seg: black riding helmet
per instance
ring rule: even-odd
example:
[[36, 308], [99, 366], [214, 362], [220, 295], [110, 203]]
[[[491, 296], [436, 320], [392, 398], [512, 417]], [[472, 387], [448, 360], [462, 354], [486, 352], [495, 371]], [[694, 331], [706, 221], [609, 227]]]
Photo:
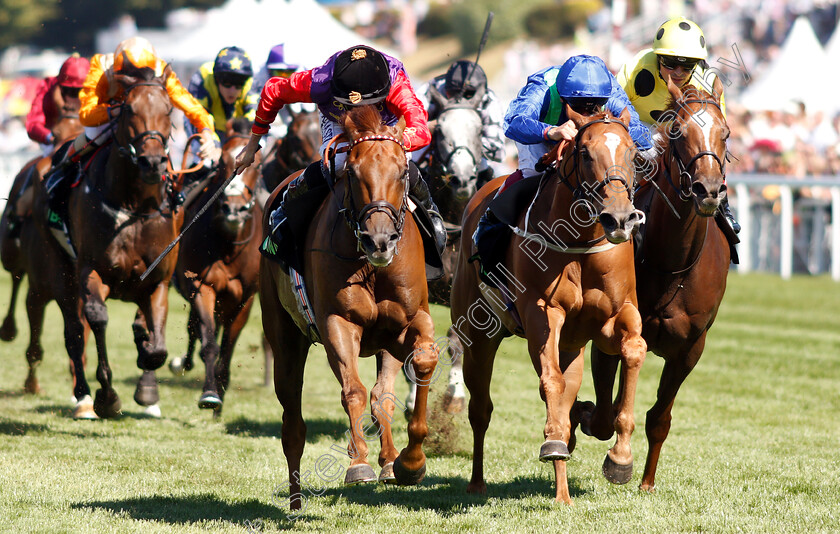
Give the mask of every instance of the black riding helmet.
[[388, 63], [381, 53], [367, 46], [358, 46], [347, 49], [339, 54], [334, 63], [331, 85], [334, 99], [343, 104], [356, 106], [374, 104], [383, 101], [389, 94], [391, 83]]
[[487, 88], [487, 78], [485, 73], [480, 66], [471, 61], [465, 60], [460, 60], [453, 63], [450, 67], [445, 76], [445, 84], [444, 89], [448, 98], [452, 98], [460, 95], [467, 99], [472, 99], [477, 95], [482, 98]]

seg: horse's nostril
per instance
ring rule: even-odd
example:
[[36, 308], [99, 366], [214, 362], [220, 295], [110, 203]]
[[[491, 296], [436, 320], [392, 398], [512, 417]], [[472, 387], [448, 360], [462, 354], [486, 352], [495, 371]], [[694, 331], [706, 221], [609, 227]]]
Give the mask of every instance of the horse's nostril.
[[600, 222], [605, 231], [609, 232], [617, 228], [618, 224], [614, 216], [608, 213], [602, 213], [599, 217]]
[[694, 182], [691, 187], [692, 192], [696, 197], [704, 198], [709, 195], [708, 191], [704, 185], [698, 182]]

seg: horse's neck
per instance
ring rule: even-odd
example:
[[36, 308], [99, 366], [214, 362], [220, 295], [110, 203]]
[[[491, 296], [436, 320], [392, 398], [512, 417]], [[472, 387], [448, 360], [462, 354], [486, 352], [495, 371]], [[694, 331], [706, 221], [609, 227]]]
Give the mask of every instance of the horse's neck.
[[111, 144], [110, 152], [104, 173], [93, 173], [99, 176], [95, 182], [97, 187], [109, 203], [114, 207], [129, 209], [134, 211], [147, 209], [150, 211], [159, 207], [162, 201], [162, 190], [158, 185], [150, 186], [141, 180], [139, 169], [136, 165], [132, 164], [128, 157], [120, 156], [117, 145]]
[[[658, 258], [659, 263], [671, 269], [677, 269], [687, 261], [699, 254], [706, 236], [708, 219], [700, 216], [694, 211], [693, 199], [684, 200], [674, 186], [679, 187], [678, 169], [675, 162], [671, 161], [660, 170], [657, 183], [680, 218], [675, 217], [670, 208], [658, 193], [654, 192], [650, 210], [650, 215], [647, 222], [649, 236], [656, 234], [656, 239], [649, 238], [644, 240], [646, 259]], [[671, 179], [668, 178], [667, 172], [671, 172]]]
[[572, 190], [560, 181], [556, 175], [543, 178], [542, 188], [532, 210], [529, 225], [533, 228], [537, 228], [548, 237], [552, 237], [567, 245], [579, 242], [591, 241], [604, 235], [602, 227], [595, 222], [587, 223], [587, 206], [583, 203], [576, 203]]

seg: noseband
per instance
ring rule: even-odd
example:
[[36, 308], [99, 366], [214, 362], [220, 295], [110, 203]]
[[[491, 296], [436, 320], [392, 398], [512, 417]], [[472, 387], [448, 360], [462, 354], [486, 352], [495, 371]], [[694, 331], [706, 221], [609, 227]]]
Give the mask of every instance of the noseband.
[[[624, 122], [605, 116], [601, 119], [593, 120], [581, 126], [575, 138], [575, 143], [572, 151], [573, 161], [573, 165], [568, 174], [560, 174], [560, 181], [564, 184], [572, 191], [573, 195], [576, 200], [588, 200], [596, 195], [613, 181], [619, 182], [626, 190], [631, 203], [634, 201], [634, 190], [623, 176], [613, 175], [609, 175], [594, 185], [582, 181], [579, 175], [576, 171], [580, 166], [580, 160], [582, 153], [580, 146], [583, 132], [589, 127], [596, 124], [619, 124], [629, 135], [629, 128]], [[573, 186], [569, 179], [574, 173], [577, 177], [577, 184]]]
[[[352, 190], [352, 186], [348, 183], [349, 207], [340, 207], [339, 212], [343, 214], [350, 228], [357, 240], [357, 248], [362, 251], [362, 237], [369, 234], [361, 228], [374, 213], [383, 212], [388, 216], [395, 228], [399, 239], [402, 237], [408, 201], [408, 162], [402, 177], [404, 191], [402, 201], [399, 209], [389, 202], [384, 200], [376, 200], [367, 204], [356, 214], [355, 202]], [[349, 152], [359, 144], [368, 141], [389, 141], [398, 144], [405, 155], [405, 147], [401, 141], [391, 135], [368, 135], [356, 139], [348, 146], [338, 149], [330, 155], [330, 163], [332, 186], [335, 182], [335, 152]], [[350, 166], [347, 166], [347, 173], [348, 179], [358, 179]]]
[[[692, 194], [693, 176], [689, 171], [692, 165], [696, 163], [699, 158], [706, 156], [714, 158], [718, 165], [723, 179], [725, 180], [726, 174], [726, 157], [722, 160], [716, 153], [706, 150], [697, 153], [686, 163], [684, 163], [677, 147], [673, 140], [678, 137], [684, 137], [682, 135], [671, 138], [673, 142], [669, 143], [671, 155], [674, 160], [677, 164], [679, 172], [679, 186], [675, 185], [671, 178], [670, 172], [666, 172], [670, 185], [678, 192], [681, 198], [685, 201], [691, 198]], [[711, 104], [718, 108], [722, 114], [722, 109], [718, 103], [711, 100], [698, 99], [684, 100], [682, 104]], [[685, 183], [688, 188], [683, 188]]]

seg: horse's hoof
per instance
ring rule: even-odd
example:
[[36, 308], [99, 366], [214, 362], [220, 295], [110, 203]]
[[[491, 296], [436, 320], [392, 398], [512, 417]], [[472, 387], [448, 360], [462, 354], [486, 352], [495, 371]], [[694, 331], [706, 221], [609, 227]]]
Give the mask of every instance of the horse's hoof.
[[16, 325], [13, 321], [4, 320], [0, 329], [0, 340], [7, 342], [14, 340], [16, 338], [18, 331]]
[[467, 493], [472, 494], [483, 495], [487, 495], [487, 487], [485, 481], [479, 482], [470, 482], [467, 487]]
[[381, 470], [378, 479], [380, 483], [391, 484], [396, 483], [396, 478], [394, 472], [394, 462], [388, 462]]
[[632, 461], [628, 464], [624, 465], [618, 464], [613, 461], [607, 453], [602, 468], [603, 474], [608, 481], [614, 484], [621, 485], [628, 483], [632, 477], [633, 465]]
[[219, 395], [215, 392], [211, 391], [205, 391], [201, 397], [198, 402], [198, 407], [201, 409], [211, 409], [215, 410], [221, 408], [223, 402]]
[[159, 403], [159, 397], [157, 385], [143, 385], [138, 383], [134, 395], [134, 399], [137, 404], [141, 406], [149, 406]]
[[121, 415], [121, 402], [116, 392], [112, 389], [108, 390], [98, 389], [95, 396], [94, 404], [93, 404], [96, 415], [102, 418], [112, 418]]
[[25, 381], [24, 390], [26, 394], [38, 394], [41, 390], [37, 377], [29, 375]]
[[367, 464], [357, 464], [359, 465], [352, 466], [347, 470], [344, 483], [346, 485], [354, 485], [367, 482], [374, 482], [377, 480], [377, 476], [371, 466]]
[[177, 376], [183, 376], [186, 370], [185, 361], [185, 357], [173, 357], [170, 361], [168, 365], [169, 368], [172, 373]]
[[546, 440], [540, 448], [539, 457], [539, 461], [546, 462], [557, 460], [566, 461], [571, 457], [566, 443], [559, 440]]
[[158, 403], [144, 407], [144, 414], [149, 417], [156, 418], [161, 418], [161, 410]]
[[425, 462], [417, 471], [410, 471], [403, 466], [399, 457], [395, 461], [393, 467], [396, 483], [400, 485], [415, 485], [422, 481], [426, 473], [426, 469]]
[[588, 436], [593, 436], [590, 425], [591, 419], [594, 413], [596, 407], [594, 403], [590, 401], [579, 401], [575, 403], [575, 407], [579, 410], [580, 424], [580, 428], [583, 433]]
[[86, 395], [82, 399], [75, 403], [75, 407], [73, 411], [73, 419], [80, 420], [90, 420], [99, 419], [99, 418], [94, 410], [94, 404], [90, 395]]
[[461, 413], [465, 406], [465, 396], [462, 394], [458, 396], [455, 392], [455, 386], [450, 385], [444, 395], [443, 405], [445, 412], [452, 414]]

